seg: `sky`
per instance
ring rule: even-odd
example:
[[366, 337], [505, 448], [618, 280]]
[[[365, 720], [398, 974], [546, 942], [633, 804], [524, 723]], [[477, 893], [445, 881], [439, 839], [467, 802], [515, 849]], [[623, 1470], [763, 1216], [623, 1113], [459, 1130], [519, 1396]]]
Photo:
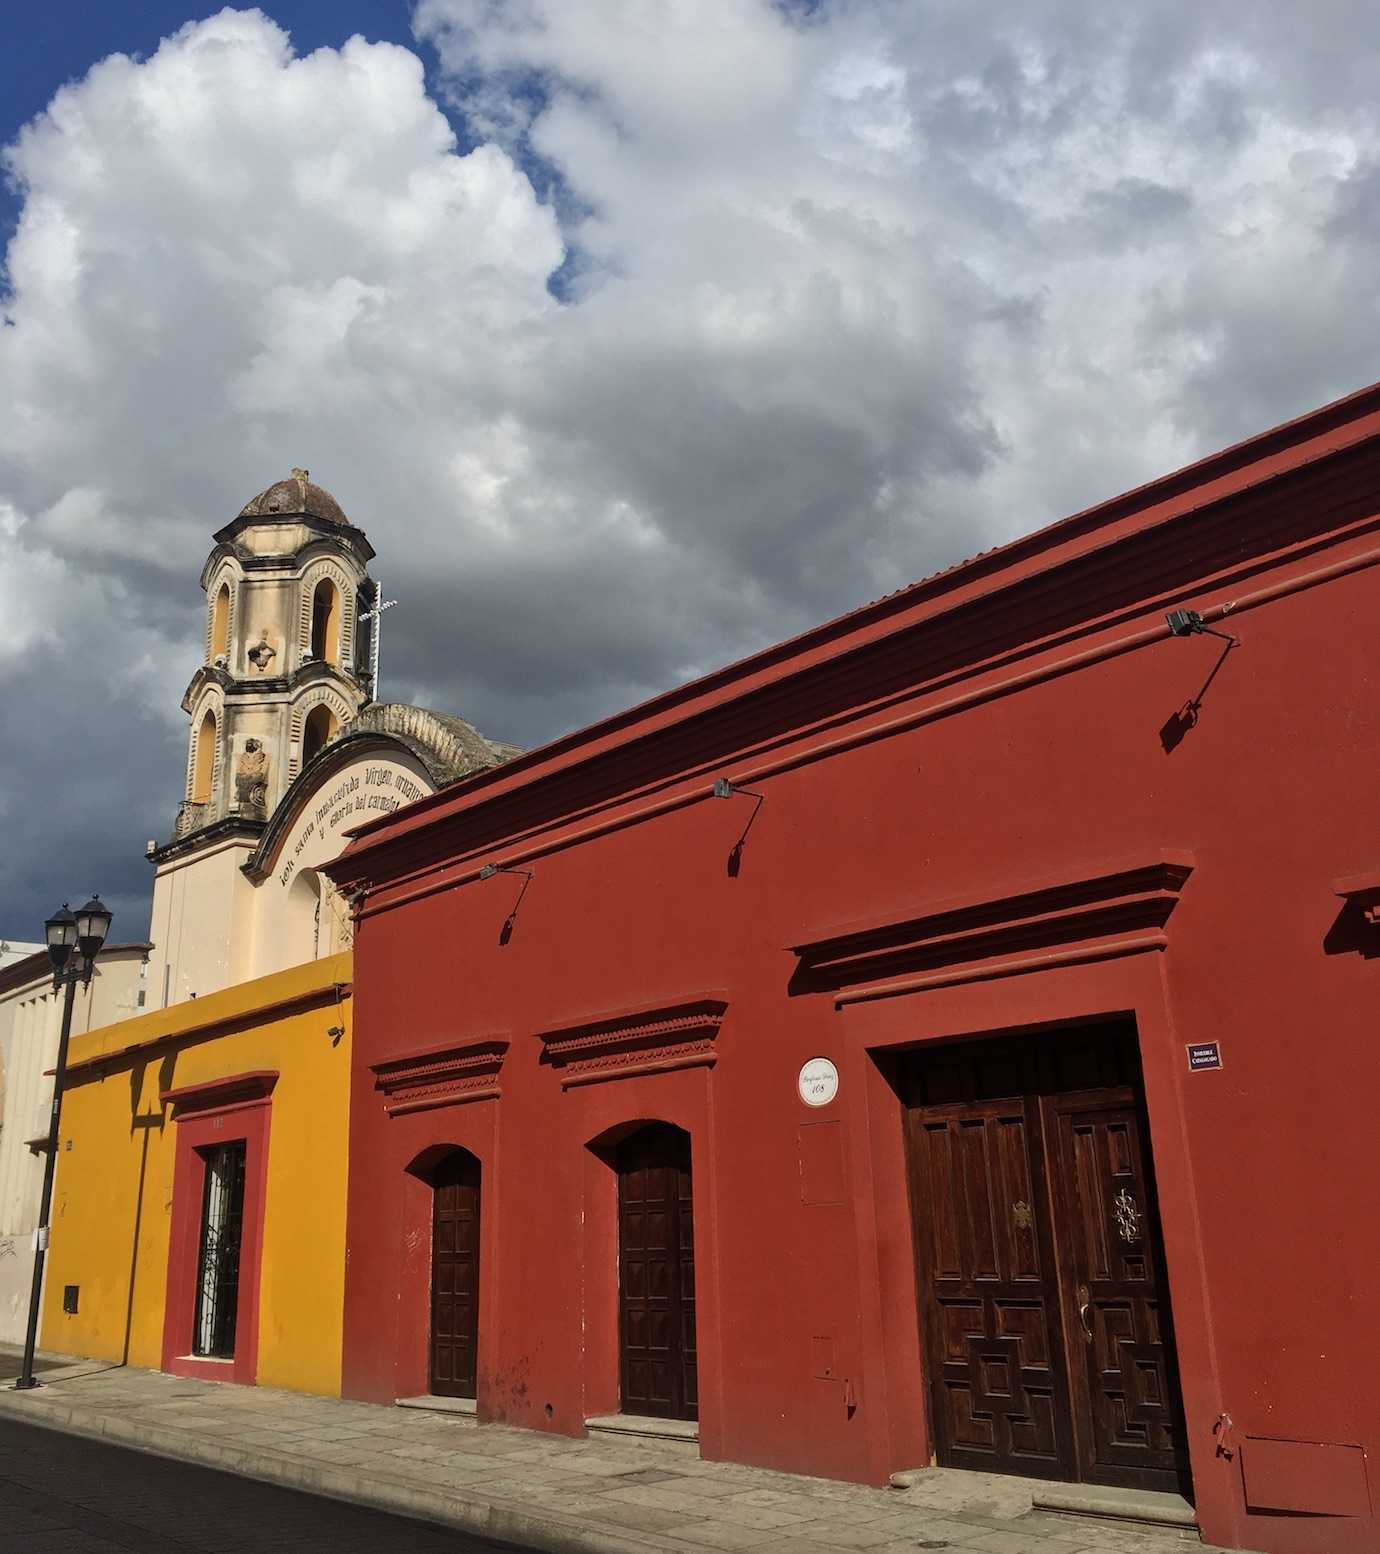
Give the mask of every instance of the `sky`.
[[978, 0], [367, 0], [202, 12], [159, 1], [57, 4], [8, 11], [0, 57], [4, 267], [0, 286], [0, 937], [35, 940], [54, 905], [98, 889], [116, 910], [113, 938], [142, 938], [147, 926], [146, 838], [167, 838], [182, 789], [188, 724], [179, 700], [200, 659], [205, 602], [196, 581], [214, 530], [294, 465], [307, 467], [370, 537], [388, 597], [382, 693], [463, 715], [492, 736], [531, 746], [1372, 381], [1377, 373], [1375, 255], [1380, 223], [1380, 10], [1353, 0], [1280, 7], [1166, 0], [1148, 8]]

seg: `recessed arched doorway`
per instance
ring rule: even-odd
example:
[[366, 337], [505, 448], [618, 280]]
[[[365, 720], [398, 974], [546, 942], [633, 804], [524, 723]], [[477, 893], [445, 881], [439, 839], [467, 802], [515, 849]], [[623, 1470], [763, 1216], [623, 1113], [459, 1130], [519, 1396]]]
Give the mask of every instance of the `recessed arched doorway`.
[[693, 1208], [690, 1135], [667, 1123], [651, 1123], [624, 1139], [617, 1148], [620, 1309], [620, 1366], [621, 1408], [624, 1413], [687, 1420], [698, 1419], [695, 1305]]
[[465, 1150], [457, 1150], [441, 1159], [433, 1174], [433, 1203], [429, 1393], [439, 1396], [475, 1399], [477, 1378], [481, 1173], [480, 1162]]

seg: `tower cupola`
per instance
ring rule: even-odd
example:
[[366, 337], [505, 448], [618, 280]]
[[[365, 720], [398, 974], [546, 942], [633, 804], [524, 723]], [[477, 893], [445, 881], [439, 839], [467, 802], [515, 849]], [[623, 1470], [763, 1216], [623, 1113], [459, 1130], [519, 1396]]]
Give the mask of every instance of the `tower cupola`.
[[310, 480], [306, 469], [296, 468], [248, 501], [230, 523], [218, 531], [200, 580], [207, 596], [204, 661], [193, 677], [182, 703], [191, 720], [185, 793], [174, 828], [173, 845], [207, 830], [254, 828], [265, 824], [284, 791], [304, 765], [371, 700], [369, 625], [360, 619], [375, 601], [376, 590], [367, 570], [374, 550], [331, 493]]

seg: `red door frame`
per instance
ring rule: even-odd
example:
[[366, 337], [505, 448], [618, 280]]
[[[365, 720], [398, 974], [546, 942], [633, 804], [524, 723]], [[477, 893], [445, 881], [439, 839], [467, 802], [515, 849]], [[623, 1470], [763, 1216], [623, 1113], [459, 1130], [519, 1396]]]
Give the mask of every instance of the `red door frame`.
[[[161, 1369], [176, 1375], [254, 1385], [257, 1374], [260, 1277], [272, 1092], [278, 1071], [257, 1071], [161, 1092], [160, 1101], [172, 1105], [177, 1130]], [[231, 1361], [192, 1356], [200, 1227], [206, 1168], [202, 1150], [239, 1140], [245, 1141], [245, 1179], [237, 1305], [235, 1355]]]

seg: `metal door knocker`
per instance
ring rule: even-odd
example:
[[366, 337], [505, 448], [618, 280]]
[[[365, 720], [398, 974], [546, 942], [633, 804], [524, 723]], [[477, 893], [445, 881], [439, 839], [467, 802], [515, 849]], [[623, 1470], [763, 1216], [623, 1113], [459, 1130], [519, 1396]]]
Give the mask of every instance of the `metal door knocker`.
[[1114, 1201], [1114, 1212], [1119, 1234], [1125, 1242], [1132, 1243], [1139, 1239], [1140, 1231], [1140, 1213], [1135, 1199], [1126, 1188], [1123, 1188]]

